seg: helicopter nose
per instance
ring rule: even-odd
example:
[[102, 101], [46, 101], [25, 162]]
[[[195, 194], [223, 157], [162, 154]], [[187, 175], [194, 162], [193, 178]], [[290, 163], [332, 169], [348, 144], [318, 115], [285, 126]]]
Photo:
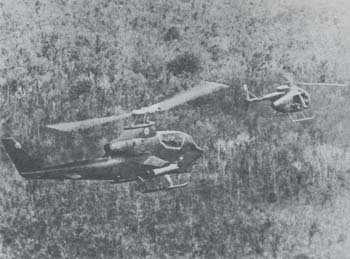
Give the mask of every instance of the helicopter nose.
[[201, 156], [203, 154], [204, 150], [205, 149], [201, 148], [197, 145], [192, 143], [190, 147], [190, 150], [195, 153], [199, 156]]
[[204, 150], [196, 145], [191, 145], [190, 149], [184, 154], [182, 162], [186, 167], [191, 165], [192, 164], [201, 157], [204, 151]]
[[204, 149], [197, 146], [196, 149], [196, 151], [200, 157], [204, 152]]

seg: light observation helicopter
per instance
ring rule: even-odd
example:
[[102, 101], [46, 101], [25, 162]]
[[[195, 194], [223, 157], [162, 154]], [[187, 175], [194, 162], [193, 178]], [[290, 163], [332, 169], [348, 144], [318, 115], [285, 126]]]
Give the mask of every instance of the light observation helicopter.
[[[245, 93], [245, 99], [247, 103], [266, 101], [271, 101], [271, 107], [278, 113], [283, 114], [287, 114], [292, 122], [298, 122], [311, 120], [315, 118], [315, 116], [306, 116], [304, 111], [310, 107], [311, 102], [311, 98], [310, 93], [298, 86], [332, 86], [336, 87], [340, 86], [342, 87], [347, 86], [346, 84], [330, 83], [309, 83], [295, 82], [289, 81], [288, 83], [277, 86], [275, 91], [261, 96], [257, 96], [250, 92], [246, 84], [243, 85], [243, 89]], [[297, 113], [301, 114], [301, 117], [295, 119], [292, 115], [293, 113]]]

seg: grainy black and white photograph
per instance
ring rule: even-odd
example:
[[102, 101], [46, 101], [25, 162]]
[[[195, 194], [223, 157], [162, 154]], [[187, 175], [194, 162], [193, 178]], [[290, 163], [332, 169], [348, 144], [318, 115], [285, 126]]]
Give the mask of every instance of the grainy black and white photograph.
[[350, 259], [350, 2], [345, 0], [153, 0], [0, 0], [0, 259], [105, 259], [139, 259]]

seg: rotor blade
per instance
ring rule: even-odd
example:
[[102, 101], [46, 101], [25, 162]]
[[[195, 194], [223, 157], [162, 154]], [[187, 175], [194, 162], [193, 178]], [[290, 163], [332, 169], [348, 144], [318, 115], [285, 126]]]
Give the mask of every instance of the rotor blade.
[[139, 114], [153, 113], [159, 111], [164, 111], [185, 103], [189, 101], [205, 95], [209, 94], [222, 88], [227, 88], [228, 86], [223, 84], [207, 82], [202, 82], [201, 84], [188, 90], [178, 94], [168, 99], [156, 104], [136, 110], [131, 112], [118, 115], [99, 118], [95, 118], [81, 121], [61, 123], [49, 125], [45, 127], [66, 132], [75, 131], [80, 129], [84, 129], [95, 126], [118, 120], [124, 119], [134, 114], [136, 115]]
[[298, 85], [311, 86], [336, 86], [343, 87], [347, 86], [347, 84], [331, 83], [314, 83], [310, 82], [312, 83], [295, 82], [294, 84]]
[[219, 90], [223, 88], [227, 88], [228, 86], [223, 84], [204, 81], [198, 85], [188, 90], [182, 92], [170, 98], [156, 104], [136, 110], [131, 113], [135, 114], [139, 114], [152, 113], [160, 111], [165, 111], [188, 102], [202, 96], [204, 96]]
[[68, 132], [75, 131], [80, 129], [84, 129], [95, 126], [99, 125], [118, 120], [124, 119], [132, 115], [132, 113], [128, 112], [130, 113], [126, 113], [118, 115], [96, 118], [80, 121], [71, 122], [54, 124], [50, 125], [46, 125], [47, 128], [49, 128], [61, 131]]

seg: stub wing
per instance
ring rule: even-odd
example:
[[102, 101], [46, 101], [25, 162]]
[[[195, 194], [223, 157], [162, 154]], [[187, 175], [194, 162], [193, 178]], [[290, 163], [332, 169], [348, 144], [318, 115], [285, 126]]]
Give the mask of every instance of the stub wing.
[[155, 168], [160, 168], [168, 165], [171, 164], [167, 161], [155, 156], [145, 156], [135, 161], [140, 164], [147, 167], [147, 166]]
[[175, 163], [171, 163], [158, 157], [154, 156], [145, 156], [135, 161], [141, 166], [141, 168], [149, 173], [153, 176], [158, 176], [176, 172], [179, 170], [179, 166]]
[[[138, 161], [138, 162], [148, 174], [147, 178], [145, 180], [142, 176], [138, 176], [138, 179], [143, 183], [145, 188], [142, 192], [147, 193], [168, 190], [175, 189], [184, 187], [188, 185], [188, 182], [178, 184], [174, 184], [170, 174], [173, 174], [179, 172], [179, 166], [175, 163], [171, 163], [158, 157], [154, 156], [147, 156], [149, 157], [144, 157]], [[159, 176], [164, 177], [168, 183], [168, 185], [164, 187], [148, 188], [146, 181], [154, 177], [158, 177]]]

